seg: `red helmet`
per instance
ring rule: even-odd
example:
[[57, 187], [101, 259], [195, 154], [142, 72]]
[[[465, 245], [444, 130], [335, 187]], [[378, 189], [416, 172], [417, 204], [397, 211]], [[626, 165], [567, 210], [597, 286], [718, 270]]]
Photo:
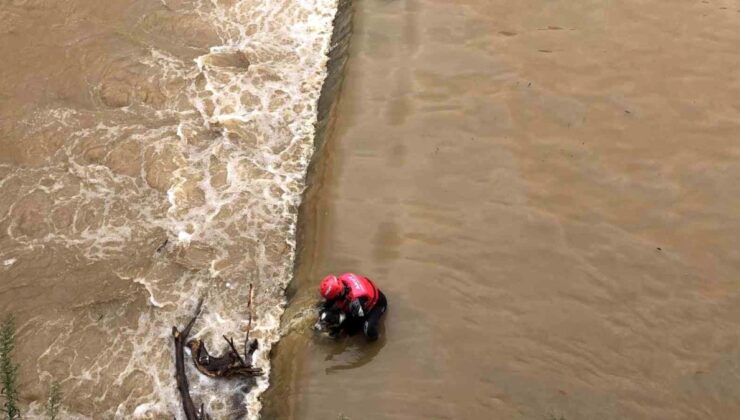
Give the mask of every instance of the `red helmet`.
[[334, 299], [339, 295], [343, 288], [340, 280], [334, 275], [330, 275], [325, 277], [322, 281], [320, 285], [320, 292], [321, 296], [328, 300]]

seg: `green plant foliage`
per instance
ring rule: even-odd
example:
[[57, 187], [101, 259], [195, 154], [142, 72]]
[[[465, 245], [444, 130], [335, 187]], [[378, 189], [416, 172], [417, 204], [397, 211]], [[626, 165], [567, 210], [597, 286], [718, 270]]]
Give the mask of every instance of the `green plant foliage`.
[[46, 408], [47, 413], [47, 417], [51, 420], [57, 420], [59, 417], [59, 413], [61, 405], [62, 395], [60, 385], [58, 381], [53, 381], [50, 386], [49, 391], [49, 395]]
[[12, 355], [15, 345], [15, 323], [13, 317], [8, 317], [2, 323], [0, 327], [0, 394], [5, 399], [2, 411], [5, 413], [8, 420], [15, 420], [20, 418], [20, 411], [18, 407], [18, 397], [17, 382], [19, 366], [13, 362]]

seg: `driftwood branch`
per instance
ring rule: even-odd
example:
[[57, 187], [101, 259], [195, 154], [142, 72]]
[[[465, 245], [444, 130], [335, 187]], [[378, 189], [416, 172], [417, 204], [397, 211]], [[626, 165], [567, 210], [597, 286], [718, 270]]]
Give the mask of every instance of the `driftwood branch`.
[[[250, 363], [244, 363], [240, 355], [229, 347], [224, 355], [220, 356], [213, 356], [209, 354], [204, 342], [198, 339], [194, 339], [187, 343], [191, 351], [194, 363], [198, 371], [207, 376], [216, 378], [251, 377], [263, 375], [262, 369], [252, 367]], [[255, 339], [252, 344], [252, 347], [257, 348]]]
[[222, 356], [214, 356], [209, 353], [203, 341], [199, 339], [190, 340], [187, 345], [190, 349], [195, 366], [199, 372], [210, 377], [222, 377], [226, 378], [237, 377], [251, 377], [263, 375], [263, 369], [252, 367], [252, 357], [258, 346], [257, 340], [248, 341], [252, 323], [252, 302], [253, 288], [250, 283], [250, 297], [248, 302], [249, 318], [244, 347], [244, 354], [243, 356], [238, 352], [233, 339], [223, 336], [228, 345], [228, 347]]
[[180, 332], [177, 328], [173, 326], [172, 333], [174, 339], [176, 360], [176, 373], [175, 377], [177, 382], [177, 386], [181, 396], [183, 407], [187, 420], [202, 420], [207, 417], [205, 414], [202, 405], [200, 412], [196, 409], [189, 391], [189, 385], [185, 371], [184, 360], [184, 347], [191, 330], [201, 310], [203, 301], [204, 300], [200, 299], [193, 317], [184, 329]]
[[236, 348], [232, 338], [227, 338], [226, 336], [222, 336], [229, 345], [232, 353], [236, 355], [238, 358], [238, 360], [242, 366], [246, 367], [248, 365], [247, 364], [243, 358], [239, 354], [237, 349]]
[[253, 286], [254, 285], [250, 284], [249, 289], [248, 311], [248, 324], [244, 344], [244, 350], [245, 358], [251, 360], [251, 354], [248, 350], [249, 337], [251, 329], [252, 323], [252, 312], [253, 290]]
[[187, 346], [191, 351], [191, 355], [196, 369], [201, 373], [210, 377], [232, 378], [237, 377], [245, 378], [263, 375], [263, 369], [252, 367], [252, 356], [259, 346], [256, 338], [250, 342], [249, 337], [252, 325], [252, 310], [253, 288], [250, 283], [248, 307], [249, 317], [244, 346], [244, 353], [243, 358], [237, 349], [232, 338], [223, 337], [228, 346], [223, 356], [213, 356], [209, 354], [203, 341], [197, 338], [187, 341], [195, 322], [201, 311], [203, 300], [199, 300], [194, 316], [182, 331], [178, 331], [177, 327], [172, 327], [172, 333], [175, 345], [176, 375], [177, 386], [181, 396], [183, 407], [187, 420], [206, 420], [210, 418], [205, 412], [203, 405], [197, 410], [190, 394], [188, 380], [185, 372], [184, 357], [184, 347]]

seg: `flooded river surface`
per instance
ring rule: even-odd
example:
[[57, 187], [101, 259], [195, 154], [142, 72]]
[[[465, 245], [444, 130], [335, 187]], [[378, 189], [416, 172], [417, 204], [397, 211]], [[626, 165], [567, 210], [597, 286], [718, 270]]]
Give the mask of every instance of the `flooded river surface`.
[[[0, 316], [14, 315], [19, 327], [15, 356], [21, 367], [19, 388], [25, 418], [41, 418], [50, 383], [60, 381], [63, 396], [63, 418], [170, 419], [183, 416], [174, 382], [171, 327], [187, 323], [199, 297], [205, 298], [204, 311], [194, 329], [216, 355], [224, 348], [223, 334], [241, 342], [247, 323], [248, 284], [255, 284], [255, 321], [252, 336], [261, 340], [255, 363], [269, 373], [269, 348], [279, 337], [278, 325], [284, 304], [284, 288], [292, 277], [297, 211], [313, 146], [318, 100], [324, 81], [337, 0], [70, 0], [10, 0], [0, 2], [0, 121]], [[191, 391], [214, 418], [257, 418], [260, 408], [259, 394], [268, 386], [267, 374], [250, 387], [237, 381], [213, 381], [191, 370]]]
[[[303, 215], [303, 246], [283, 326], [287, 333], [273, 354], [273, 388], [267, 392], [265, 418], [349, 419], [735, 419], [740, 411], [740, 181], [740, 6], [737, 1], [644, 2], [635, 1], [357, 0], [350, 58], [334, 130], [324, 150]], [[309, 321], [297, 321], [317, 297], [316, 287], [323, 274], [353, 269], [374, 279], [389, 298], [382, 339], [368, 346], [360, 337], [333, 343], [312, 338]]]

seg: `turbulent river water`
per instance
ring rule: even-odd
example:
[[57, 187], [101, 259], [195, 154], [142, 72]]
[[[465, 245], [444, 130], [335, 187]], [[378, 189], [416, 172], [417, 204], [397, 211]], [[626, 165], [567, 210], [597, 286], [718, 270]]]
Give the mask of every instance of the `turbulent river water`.
[[[201, 295], [205, 300], [204, 312], [194, 330], [217, 349], [223, 348], [222, 333], [241, 338], [247, 323], [248, 283], [255, 286], [255, 323], [252, 336], [261, 340], [255, 363], [269, 372], [268, 351], [278, 336], [278, 322], [284, 306], [284, 291], [293, 269], [296, 218], [313, 145], [318, 100], [324, 80], [337, 0], [70, 0], [11, 0], [0, 2], [0, 53], [5, 58], [0, 73], [0, 307], [3, 316], [13, 313], [19, 326], [16, 356], [21, 366], [21, 394], [29, 418], [40, 416], [50, 382], [61, 381], [65, 418], [168, 418], [181, 411], [173, 380], [171, 326], [184, 323]], [[245, 394], [239, 382], [214, 382], [193, 374], [192, 390], [215, 418], [259, 415], [259, 395], [267, 386], [267, 375]]]

